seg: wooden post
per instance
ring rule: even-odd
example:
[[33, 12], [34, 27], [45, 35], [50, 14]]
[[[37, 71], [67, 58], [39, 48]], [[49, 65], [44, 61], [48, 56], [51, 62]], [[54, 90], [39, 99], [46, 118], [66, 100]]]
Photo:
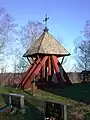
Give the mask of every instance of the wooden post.
[[34, 63], [34, 64], [28, 73], [26, 77], [25, 76], [22, 82], [22, 86], [24, 86], [27, 81], [29, 78], [29, 77], [33, 72], [37, 66], [40, 62], [40, 59], [37, 59]]
[[33, 72], [32, 71], [30, 75], [29, 73], [28, 80], [27, 78], [23, 85], [26, 89], [27, 87], [27, 85], [31, 84], [32, 80], [38, 75], [40, 71], [42, 66], [43, 66], [43, 64], [48, 58], [48, 56], [46, 56], [42, 58], [41, 62], [38, 63], [34, 69]]
[[49, 55], [48, 62], [48, 83], [52, 83], [52, 79], [51, 72], [51, 59]]
[[45, 61], [42, 67], [43, 73], [43, 82], [46, 82], [45, 77], [45, 71], [46, 67], [46, 63]]
[[32, 95], [35, 96], [35, 77], [34, 80], [32, 82]]
[[[46, 61], [43, 61], [43, 66], [42, 66], [42, 61], [40, 61], [40, 63], [42, 67], [41, 66], [40, 74], [40, 78], [41, 80], [39, 81], [44, 82], [45, 78], [45, 65]], [[38, 57], [39, 59], [39, 56]]]
[[42, 84], [43, 80], [43, 68], [41, 66], [40, 75], [40, 81]]
[[49, 61], [46, 61], [45, 72], [45, 80], [46, 84], [48, 81], [48, 77], [47, 68], [48, 64], [46, 63]]
[[61, 66], [64, 60], [64, 55], [61, 62]]
[[58, 64], [59, 61], [58, 60], [56, 56], [52, 56], [53, 63], [55, 71], [56, 71], [56, 75], [58, 82], [59, 84], [61, 79], [60, 70]]
[[54, 67], [52, 57], [51, 55], [51, 75], [53, 79], [54, 71]]

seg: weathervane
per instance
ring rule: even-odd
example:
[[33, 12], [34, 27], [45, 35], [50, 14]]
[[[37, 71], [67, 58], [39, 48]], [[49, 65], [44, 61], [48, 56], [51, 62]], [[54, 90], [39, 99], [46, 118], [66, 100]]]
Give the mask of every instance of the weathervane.
[[47, 22], [49, 18], [48, 16], [47, 18], [47, 13], [44, 20], [43, 20], [45, 23], [45, 27], [44, 31], [48, 31], [47, 26]]

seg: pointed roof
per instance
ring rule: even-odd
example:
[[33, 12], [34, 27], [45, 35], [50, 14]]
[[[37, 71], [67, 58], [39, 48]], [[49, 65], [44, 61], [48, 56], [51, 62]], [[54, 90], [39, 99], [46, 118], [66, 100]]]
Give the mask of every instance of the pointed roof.
[[37, 54], [52, 55], [55, 55], [59, 57], [63, 56], [67, 56], [71, 54], [56, 40], [50, 33], [49, 33], [47, 29], [46, 30], [45, 29], [43, 33], [35, 42], [26, 52], [26, 53], [22, 56], [27, 57], [33, 56]]

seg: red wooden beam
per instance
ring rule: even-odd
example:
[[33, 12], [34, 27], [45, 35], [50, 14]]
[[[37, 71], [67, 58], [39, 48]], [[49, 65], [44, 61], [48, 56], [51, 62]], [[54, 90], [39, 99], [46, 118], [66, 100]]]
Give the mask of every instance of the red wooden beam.
[[39, 58], [40, 59], [36, 59], [36, 62], [35, 60], [34, 64], [28, 73], [26, 77], [25, 76], [22, 82], [22, 87], [23, 85], [25, 82], [26, 80], [27, 82], [27, 80], [31, 74], [32, 74], [34, 70], [37, 66], [39, 63], [41, 59]]
[[[33, 62], [32, 67], [31, 65], [26, 72], [24, 74], [19, 84], [19, 86], [22, 86], [22, 83], [28, 74], [29, 72], [32, 68], [34, 64]], [[36, 60], [34, 62], [37, 63]]]
[[[46, 60], [45, 62], [44, 60], [43, 65], [41, 68], [40, 75], [41, 73], [41, 78], [40, 78], [42, 83], [43, 81], [44, 83], [45, 77], [45, 66]], [[40, 63], [41, 63], [41, 62], [40, 61]]]
[[51, 76], [51, 60], [49, 55], [48, 62], [48, 76]]
[[40, 82], [43, 82], [43, 67], [42, 65], [40, 72]]
[[44, 63], [42, 67], [43, 67], [43, 74], [44, 82], [48, 81], [46, 80], [47, 70], [47, 62], [48, 58], [45, 62], [44, 60]]
[[54, 71], [54, 67], [52, 57], [51, 55], [51, 75], [53, 78]]
[[56, 56], [52, 56], [52, 59], [54, 67], [56, 74], [56, 76], [57, 78], [59, 84], [61, 79], [60, 70], [58, 65], [58, 61], [59, 62], [57, 57]]
[[24, 82], [23, 86], [26, 87], [26, 83], [27, 85], [29, 81], [29, 85], [31, 81], [32, 83], [32, 81], [38, 74], [45, 61], [48, 59], [48, 56], [46, 56], [40, 61], [39, 62], [39, 63], [34, 70], [30, 76], [29, 74], [29, 76], [25, 82]]
[[31, 69], [32, 67], [31, 65], [26, 72], [24, 74], [20, 81], [19, 85], [22, 85], [22, 83], [25, 78]]
[[52, 79], [51, 72], [51, 56], [49, 56], [48, 61], [48, 82], [51, 83], [52, 83]]
[[48, 61], [46, 61], [45, 68], [45, 80], [44, 80], [46, 84], [48, 80], [48, 74], [47, 69], [48, 65]]
[[46, 64], [45, 66], [45, 60], [41, 69], [41, 78], [42, 82], [45, 82], [45, 68]]
[[43, 77], [45, 80], [45, 74], [46, 62], [44, 62], [43, 67]]

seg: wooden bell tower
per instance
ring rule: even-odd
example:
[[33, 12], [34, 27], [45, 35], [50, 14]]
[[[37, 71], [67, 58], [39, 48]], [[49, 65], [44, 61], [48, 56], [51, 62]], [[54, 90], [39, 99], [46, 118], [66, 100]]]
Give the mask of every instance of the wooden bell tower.
[[[26, 72], [25, 72], [23, 77], [20, 82], [19, 85], [24, 88], [28, 88], [32, 87], [33, 80], [37, 80], [34, 82], [36, 82], [36, 86], [44, 84], [54, 84], [57, 80], [57, 84], [61, 84], [63, 83], [67, 84], [71, 84], [71, 82], [68, 76], [64, 70], [61, 64], [63, 64], [59, 62], [58, 58], [61, 57], [62, 60], [62, 62], [65, 56], [69, 56], [70, 54], [62, 45], [58, 43], [58, 42], [48, 31], [47, 24], [47, 20], [49, 19], [46, 14], [46, 17], [44, 21], [45, 21], [45, 28], [43, 33], [35, 42], [26, 52], [24, 55], [24, 57], [28, 57], [27, 58], [31, 64], [31, 58], [33, 62], [33, 65], [32, 63]], [[52, 78], [55, 73], [56, 77], [56, 80], [54, 81]], [[60, 73], [64, 72], [63, 73], [63, 74]]]

